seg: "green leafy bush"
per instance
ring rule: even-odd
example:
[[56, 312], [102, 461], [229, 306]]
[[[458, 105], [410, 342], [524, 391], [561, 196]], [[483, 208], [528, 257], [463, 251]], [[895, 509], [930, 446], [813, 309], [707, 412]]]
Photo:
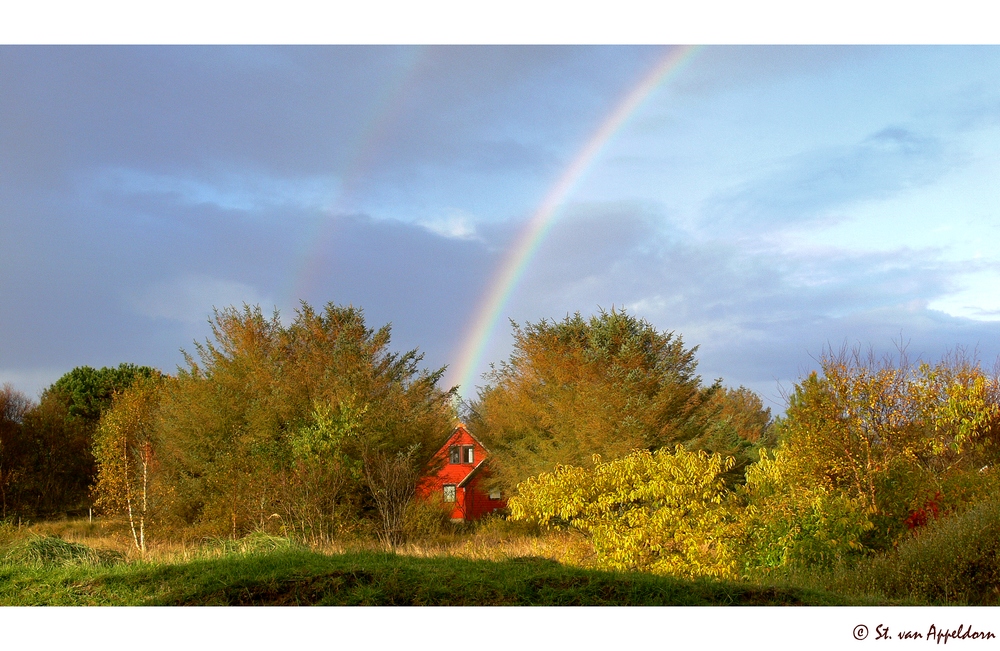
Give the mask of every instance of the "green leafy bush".
[[741, 492], [746, 504], [741, 516], [743, 526], [742, 563], [744, 572], [754, 575], [780, 567], [816, 565], [826, 567], [855, 558], [865, 552], [863, 538], [873, 527], [870, 511], [862, 500], [818, 482], [802, 481], [795, 457], [785, 449], [771, 455], [763, 452], [759, 461], [747, 469], [747, 481]]

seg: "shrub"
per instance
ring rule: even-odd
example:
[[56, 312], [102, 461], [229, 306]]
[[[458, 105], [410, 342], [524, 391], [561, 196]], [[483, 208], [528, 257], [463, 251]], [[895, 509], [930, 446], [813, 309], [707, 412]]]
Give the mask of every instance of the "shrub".
[[747, 506], [741, 513], [743, 539], [742, 562], [744, 573], [752, 575], [782, 567], [819, 565], [827, 568], [866, 553], [863, 538], [874, 526], [862, 500], [818, 483], [798, 481], [794, 458], [784, 449], [772, 455], [763, 452], [759, 461], [748, 468], [746, 485], [741, 492]]
[[546, 527], [573, 528], [586, 534], [596, 549], [596, 566], [619, 571], [638, 570], [689, 577], [704, 576], [731, 577], [736, 575], [736, 558], [730, 542], [735, 539], [736, 522], [727, 506], [730, 495], [721, 476], [734, 464], [733, 458], [702, 452], [689, 452], [679, 445], [673, 452], [638, 450], [623, 458], [608, 462], [595, 458], [594, 468], [558, 467], [554, 473], [544, 473], [519, 485], [517, 495], [510, 500], [511, 517]]
[[932, 521], [899, 544], [897, 549], [858, 564], [855, 568], [834, 578], [831, 588], [848, 593], [864, 593], [899, 598], [910, 598], [923, 603], [982, 605], [997, 605], [1000, 601], [1000, 493], [961, 514], [955, 514]]

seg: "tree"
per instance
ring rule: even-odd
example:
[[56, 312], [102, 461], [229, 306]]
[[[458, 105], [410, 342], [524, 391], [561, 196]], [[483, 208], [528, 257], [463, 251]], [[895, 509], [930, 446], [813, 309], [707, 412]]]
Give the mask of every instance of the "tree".
[[986, 472], [998, 458], [1000, 435], [1000, 383], [983, 372], [977, 363], [957, 353], [934, 364], [910, 364], [903, 350], [897, 357], [879, 357], [857, 348], [826, 353], [820, 360], [822, 374], [814, 372], [794, 387], [785, 416], [776, 425], [779, 441], [776, 451], [747, 470], [748, 531], [755, 532], [747, 548], [756, 549], [749, 563], [767, 567], [797, 562], [830, 563], [858, 554], [890, 548], [913, 521], [912, 514], [932, 500], [934, 512], [957, 509], [987, 495], [996, 485], [996, 473]]
[[471, 406], [470, 423], [491, 449], [500, 481], [509, 489], [527, 478], [552, 469], [557, 465], [586, 465], [595, 453], [612, 460], [638, 449], [654, 450], [704, 438], [711, 413], [710, 404], [719, 386], [703, 387], [696, 371], [695, 348], [686, 349], [681, 338], [670, 332], [658, 332], [651, 324], [621, 311], [612, 310], [584, 320], [579, 313], [558, 322], [545, 320], [514, 327], [514, 350], [509, 360], [492, 369], [486, 376], [488, 382]]
[[104, 367], [97, 369], [87, 366], [76, 367], [59, 378], [43, 395], [43, 401], [50, 394], [65, 402], [70, 417], [82, 419], [95, 426], [104, 411], [110, 407], [116, 394], [128, 389], [139, 379], [149, 379], [159, 376], [159, 371], [150, 367], [127, 363], [123, 363], [116, 367]]
[[733, 467], [727, 472], [727, 478], [731, 484], [743, 483], [746, 468], [760, 458], [760, 452], [776, 445], [774, 424], [770, 408], [765, 408], [759, 395], [741, 385], [738, 389], [721, 388], [714, 393], [707, 407], [711, 415], [703, 435], [690, 443], [690, 447], [720, 454], [724, 457], [734, 457]]
[[39, 403], [24, 413], [20, 427], [19, 457], [21, 461], [16, 487], [18, 512], [33, 516], [50, 516], [55, 514], [86, 510], [90, 489], [95, 476], [95, 464], [92, 452], [93, 436], [102, 413], [110, 406], [114, 395], [127, 389], [137, 378], [150, 377], [158, 372], [151, 368], [122, 363], [116, 368], [77, 367], [65, 374], [43, 392]]
[[422, 357], [416, 349], [403, 353], [390, 352], [390, 326], [376, 330], [366, 327], [362, 310], [329, 304], [319, 313], [303, 302], [290, 325], [283, 325], [277, 312], [267, 319], [258, 307], [228, 308], [216, 312], [212, 322], [213, 339], [196, 345], [196, 355], [186, 355], [186, 366], [166, 390], [160, 414], [165, 466], [178, 493], [175, 508], [179, 517], [234, 536], [281, 521], [286, 532], [309, 536], [328, 536], [367, 511], [377, 511], [379, 490], [370, 460], [407, 455], [407, 462], [419, 468], [452, 428], [452, 393], [436, 386], [444, 370], [428, 371], [419, 368]]
[[147, 526], [154, 509], [155, 498], [152, 487], [154, 474], [158, 460], [158, 443], [155, 431], [156, 419], [164, 378], [139, 378], [133, 385], [115, 397], [110, 408], [104, 411], [94, 438], [94, 455], [97, 465], [96, 482], [94, 488], [97, 507], [108, 513], [127, 515], [134, 543], [139, 552], [146, 553]]
[[363, 454], [364, 476], [380, 519], [380, 538], [385, 545], [393, 550], [404, 541], [404, 521], [407, 509], [413, 499], [415, 486], [418, 479], [420, 467], [414, 460], [420, 448], [416, 445], [405, 451], [399, 451], [394, 454], [379, 450], [367, 451]]
[[[23, 423], [25, 416], [33, 407], [32, 401], [22, 393], [14, 389], [12, 385], [5, 383], [0, 390], [0, 502], [2, 502], [2, 517], [7, 518], [9, 492], [13, 489], [16, 493], [16, 484], [24, 472], [25, 454], [25, 445]], [[19, 505], [17, 499], [11, 501], [11, 506]]]

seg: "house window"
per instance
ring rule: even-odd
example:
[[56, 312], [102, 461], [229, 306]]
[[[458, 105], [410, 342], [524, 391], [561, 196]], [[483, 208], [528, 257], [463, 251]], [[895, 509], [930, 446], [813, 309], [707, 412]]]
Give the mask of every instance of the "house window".
[[443, 486], [443, 502], [456, 502], [456, 485], [452, 484], [447, 484]]
[[501, 493], [500, 489], [492, 489], [489, 493], [489, 500], [501, 500]]
[[461, 463], [461, 459], [460, 454], [461, 454], [461, 450], [459, 446], [451, 446], [449, 449], [449, 462], [452, 464], [456, 464]]
[[463, 462], [469, 464], [474, 463], [474, 446], [463, 446]]

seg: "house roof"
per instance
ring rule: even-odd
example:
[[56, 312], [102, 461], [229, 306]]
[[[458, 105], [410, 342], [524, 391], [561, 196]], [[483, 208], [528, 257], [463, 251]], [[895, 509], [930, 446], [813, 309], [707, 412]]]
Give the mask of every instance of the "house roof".
[[491, 451], [474, 435], [468, 430], [463, 422], [459, 422], [448, 437], [443, 445], [439, 450], [439, 452], [445, 451], [452, 439], [459, 430], [463, 431], [479, 445], [487, 454], [491, 454]]
[[[459, 422], [434, 457], [447, 460], [448, 450], [454, 444], [456, 437], [466, 436], [483, 450], [482, 458], [472, 467], [463, 464], [457, 465], [446, 464], [431, 474], [437, 478], [460, 487], [466, 486], [485, 466], [491, 453], [481, 441], [469, 432], [464, 423]], [[463, 469], [469, 469], [463, 474]]]
[[460, 488], [464, 487], [478, 472], [486, 463], [486, 459], [484, 458], [468, 473], [463, 480], [456, 485]]

